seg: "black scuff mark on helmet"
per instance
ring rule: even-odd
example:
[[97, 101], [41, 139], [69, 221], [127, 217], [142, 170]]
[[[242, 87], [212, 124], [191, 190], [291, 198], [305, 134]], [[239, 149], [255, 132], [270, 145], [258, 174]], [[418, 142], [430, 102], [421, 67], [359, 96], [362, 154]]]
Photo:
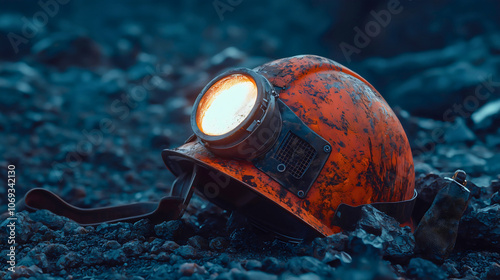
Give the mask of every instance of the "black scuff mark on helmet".
[[332, 178], [330, 178], [329, 183], [329, 185], [338, 185], [342, 184], [345, 180], [339, 173], [339, 168], [336, 162], [331, 162], [332, 168], [332, 173], [334, 174]]
[[[311, 98], [311, 102], [316, 106], [319, 107], [319, 106], [316, 100], [314, 98], [312, 100]], [[324, 98], [320, 97], [320, 100], [321, 98], [324, 102]], [[314, 93], [317, 94], [317, 92]]]
[[242, 181], [247, 184], [253, 187], [257, 187], [257, 185], [254, 181], [255, 177], [253, 176], [248, 175], [244, 175], [242, 178]]
[[[278, 193], [279, 198], [283, 201], [288, 205], [288, 204], [285, 200], [286, 197], [288, 193], [288, 191], [284, 186], [280, 184], [281, 187], [279, 189], [277, 195]], [[291, 206], [290, 204], [289, 206]]]
[[[372, 202], [374, 202], [381, 201], [383, 197], [384, 189], [381, 178], [378, 175], [375, 164], [373, 156], [373, 147], [371, 138], [368, 138], [369, 149], [370, 153], [370, 158], [368, 167], [366, 172], [362, 173], [359, 174], [362, 175], [364, 174], [367, 184], [368, 184], [372, 186], [374, 191], [372, 197]], [[380, 161], [380, 168], [383, 168], [384, 163]]]
[[310, 94], [315, 96], [316, 91], [315, 90], [315, 86], [314, 82], [318, 82], [317, 81], [309, 79], [307, 79], [304, 83], [304, 87], [309, 88], [311, 93]]
[[375, 126], [374, 122], [372, 118], [369, 118], [370, 125], [372, 129], [372, 131], [375, 131]]
[[319, 120], [326, 124], [331, 128], [333, 128], [339, 131], [342, 131], [342, 128], [338, 126], [333, 122], [331, 121], [323, 115], [321, 115], [320, 117], [319, 115]]
[[[385, 145], [382, 143], [380, 146], [381, 156], [383, 160], [387, 160], [388, 158], [388, 157], [385, 150]], [[391, 142], [390, 143], [391, 146], [395, 144]]]
[[345, 116], [345, 111], [343, 111], [340, 117], [341, 122], [342, 130], [347, 137], [348, 134], [349, 127], [350, 125]]

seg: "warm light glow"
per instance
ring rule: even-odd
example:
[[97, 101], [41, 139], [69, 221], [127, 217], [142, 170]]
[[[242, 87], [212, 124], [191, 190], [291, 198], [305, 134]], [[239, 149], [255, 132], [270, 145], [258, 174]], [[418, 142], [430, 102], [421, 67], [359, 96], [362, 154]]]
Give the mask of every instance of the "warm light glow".
[[210, 87], [202, 98], [199, 104], [196, 119], [197, 125], [202, 132], [208, 135], [215, 136], [222, 135], [231, 131], [244, 121], [250, 113], [256, 102], [257, 98], [257, 87], [253, 79], [241, 74], [234, 74], [220, 80]]

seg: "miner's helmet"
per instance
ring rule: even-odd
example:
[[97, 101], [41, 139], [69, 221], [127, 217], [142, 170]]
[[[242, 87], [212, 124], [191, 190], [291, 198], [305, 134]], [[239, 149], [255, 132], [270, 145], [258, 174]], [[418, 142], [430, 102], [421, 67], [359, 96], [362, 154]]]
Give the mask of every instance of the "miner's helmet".
[[177, 149], [165, 149], [161, 154], [167, 167], [179, 179], [173, 191], [179, 193], [183, 186], [191, 190], [191, 182], [196, 193], [223, 208], [241, 213], [255, 226], [290, 240], [300, 240], [309, 236], [327, 236], [352, 227], [359, 217], [361, 205], [370, 204], [392, 216], [402, 223], [409, 222], [415, 198], [413, 161], [409, 143], [400, 122], [385, 100], [371, 84], [354, 72], [331, 60], [316, 56], [305, 55], [276, 60], [251, 70], [244, 68], [227, 71], [214, 78], [200, 93], [194, 104], [190, 123], [195, 134]]
[[149, 202], [95, 209], [81, 209], [68, 204], [46, 189], [32, 189], [17, 208], [30, 210], [45, 209], [70, 218], [83, 225], [93, 225], [105, 222], [132, 221], [147, 218], [156, 223], [180, 218], [194, 192], [225, 209], [231, 210], [246, 216], [248, 221], [257, 227], [290, 241], [298, 241], [309, 237], [330, 235], [345, 229], [352, 229], [361, 214], [361, 206], [370, 204], [398, 220], [402, 224], [409, 223], [416, 196], [412, 155], [406, 135], [395, 114], [374, 87], [356, 73], [333, 61], [317, 56], [306, 55], [276, 60], [253, 69], [236, 69], [225, 72], [213, 79], [200, 93], [194, 104], [190, 123], [194, 133], [180, 148], [163, 150], [162, 157], [167, 167], [176, 177], [169, 195], [155, 203]]

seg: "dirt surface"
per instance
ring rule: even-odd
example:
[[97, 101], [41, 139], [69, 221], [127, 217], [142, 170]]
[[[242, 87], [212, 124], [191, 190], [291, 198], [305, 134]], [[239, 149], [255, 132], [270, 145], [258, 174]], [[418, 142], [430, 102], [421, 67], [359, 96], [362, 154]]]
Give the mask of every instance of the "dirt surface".
[[[156, 201], [169, 191], [174, 178], [164, 166], [160, 154], [162, 149], [181, 145], [190, 135], [189, 118], [194, 100], [202, 88], [222, 70], [233, 67], [254, 67], [277, 58], [309, 53], [331, 58], [357, 72], [375, 86], [393, 108], [406, 131], [414, 156], [418, 197], [415, 216], [418, 220], [432, 204], [436, 195], [449, 181], [442, 179], [460, 168], [467, 172], [470, 201], [459, 223], [456, 246], [443, 262], [434, 262], [416, 249], [415, 239], [409, 228], [399, 227], [394, 219], [370, 207], [365, 208], [355, 230], [296, 244], [279, 241], [252, 228], [246, 220], [194, 196], [182, 220], [153, 225], [147, 220], [87, 227], [45, 211], [16, 213], [16, 273], [9, 272], [8, 221], [2, 222], [0, 279], [393, 279], [500, 279], [500, 36], [497, 0], [472, 5], [465, 1], [424, 1], [424, 5], [401, 0], [401, 12], [392, 14], [390, 22], [358, 52], [347, 57], [339, 45], [343, 42], [354, 45], [357, 27], [363, 30], [376, 14], [388, 9], [388, 1], [359, 1], [360, 5], [318, 1], [257, 2], [236, 1], [223, 13], [210, 1], [201, 4], [196, 1], [157, 2], [153, 1], [80, 1], [56, 2], [58, 11], [51, 14], [33, 1], [0, 1], [0, 56], [0, 204], [4, 212], [8, 203], [8, 165], [15, 165], [17, 201], [31, 188], [42, 187], [59, 194], [66, 200], [80, 207], [96, 207], [143, 201]], [[47, 14], [47, 23], [30, 31], [30, 23], [38, 12]], [[12, 46], [13, 32], [23, 38]]]

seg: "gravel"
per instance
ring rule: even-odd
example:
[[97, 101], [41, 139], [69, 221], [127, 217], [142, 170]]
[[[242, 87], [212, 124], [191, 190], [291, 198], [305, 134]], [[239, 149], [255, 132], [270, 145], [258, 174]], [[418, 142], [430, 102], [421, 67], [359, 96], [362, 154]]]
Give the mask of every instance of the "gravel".
[[[245, 219], [194, 196], [182, 219], [153, 225], [150, 221], [83, 226], [45, 210], [17, 213], [16, 243], [16, 271], [10, 274], [6, 261], [0, 262], [0, 279], [281, 279], [500, 279], [500, 131], [499, 122], [500, 40], [496, 1], [469, 9], [465, 1], [455, 1], [446, 7], [406, 4], [404, 15], [393, 15], [391, 24], [349, 63], [337, 46], [343, 41], [352, 42], [353, 28], [387, 5], [386, 1], [363, 1], [364, 5], [330, 2], [320, 9], [313, 3], [294, 0], [281, 5], [266, 1], [244, 2], [225, 13], [222, 22], [210, 1], [202, 4], [192, 1], [143, 5], [129, 2], [75, 1], [59, 7], [61, 11], [14, 53], [7, 36], [10, 32], [23, 33], [22, 16], [30, 19], [39, 7], [26, 1], [6, 2], [0, 20], [0, 151], [1, 180], [7, 182], [7, 165], [16, 164], [16, 197], [21, 198], [31, 188], [42, 187], [62, 195], [64, 199], [80, 207], [101, 207], [126, 203], [157, 200], [169, 192], [174, 177], [166, 169], [160, 156], [161, 149], [179, 146], [191, 135], [189, 119], [194, 99], [210, 79], [228, 67], [253, 67], [277, 58], [306, 53], [322, 55], [347, 65], [375, 85], [394, 109], [407, 133], [414, 156], [418, 195], [412, 219], [420, 221], [455, 169], [464, 169], [469, 176], [467, 187], [471, 192], [468, 206], [460, 220], [455, 247], [446, 260], [436, 263], [415, 252], [415, 239], [410, 228], [400, 227], [394, 219], [370, 206], [363, 207], [361, 218], [352, 230], [296, 244], [276, 240], [251, 227]], [[0, 184], [0, 205], [7, 205], [6, 184]], [[1, 256], [9, 252], [3, 245], [9, 232], [1, 230]], [[425, 18], [443, 18], [451, 23], [430, 21]]]

